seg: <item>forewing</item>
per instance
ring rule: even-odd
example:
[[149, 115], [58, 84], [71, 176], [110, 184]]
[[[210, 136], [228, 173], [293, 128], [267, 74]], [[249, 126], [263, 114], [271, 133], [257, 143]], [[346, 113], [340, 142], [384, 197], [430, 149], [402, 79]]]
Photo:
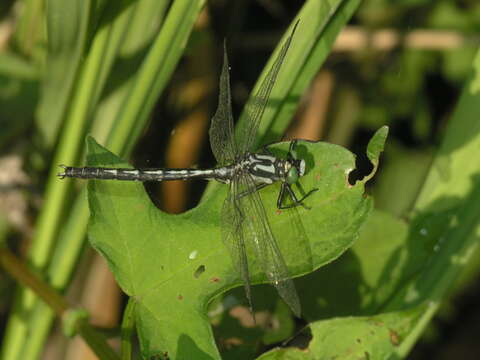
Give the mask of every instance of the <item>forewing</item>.
[[[283, 209], [280, 211], [288, 217], [288, 222], [290, 229], [290, 231], [281, 234], [284, 238], [286, 236], [290, 239], [295, 239], [295, 252], [298, 257], [302, 259], [309, 264], [310, 267], [313, 271], [313, 265], [312, 252], [308, 238], [307, 234], [302, 221], [299, 214], [298, 207], [299, 206], [295, 206], [287, 209]], [[293, 199], [287, 194], [285, 194], [286, 199], [283, 203], [283, 205], [293, 205]]]
[[262, 268], [270, 282], [275, 286], [279, 294], [290, 307], [296, 316], [300, 316], [301, 311], [300, 302], [292, 280], [290, 278], [288, 270], [273, 233], [270, 226], [266, 212], [259, 195], [256, 190], [253, 178], [246, 172], [239, 177], [238, 195], [240, 195], [238, 199], [241, 211], [244, 215], [243, 220], [243, 235], [245, 243], [254, 248], [257, 262], [261, 264]]
[[244, 224], [245, 226], [244, 215], [240, 208], [240, 204], [238, 198], [238, 182], [234, 179], [230, 184], [230, 190], [228, 195], [224, 202], [222, 210], [222, 221], [221, 225], [222, 239], [230, 254], [235, 270], [239, 273], [244, 285], [247, 300], [248, 300], [251, 312], [253, 313], [249, 272], [247, 257], [246, 252], [245, 233]]
[[272, 89], [275, 83], [278, 74], [292, 40], [292, 38], [298, 24], [298, 22], [296, 23], [290, 35], [283, 45], [273, 65], [264, 79], [257, 93], [249, 101], [246, 106], [245, 110], [247, 117], [246, 125], [245, 126], [239, 135], [240, 143], [239, 142], [240, 153], [256, 150], [252, 148], [259, 125], [267, 104]]
[[235, 159], [236, 151], [236, 147], [234, 138], [233, 121], [231, 106], [231, 99], [229, 75], [229, 66], [225, 42], [224, 45], [224, 59], [219, 86], [219, 98], [217, 110], [211, 121], [209, 134], [212, 151], [218, 163], [221, 165], [228, 163]]

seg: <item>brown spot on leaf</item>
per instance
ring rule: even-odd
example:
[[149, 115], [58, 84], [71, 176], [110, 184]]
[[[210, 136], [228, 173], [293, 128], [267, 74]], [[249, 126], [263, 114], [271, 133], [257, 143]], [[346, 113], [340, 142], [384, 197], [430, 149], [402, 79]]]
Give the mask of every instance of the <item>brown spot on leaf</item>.
[[395, 346], [398, 346], [400, 343], [399, 335], [395, 331], [390, 329], [389, 331], [390, 339], [391, 343]]

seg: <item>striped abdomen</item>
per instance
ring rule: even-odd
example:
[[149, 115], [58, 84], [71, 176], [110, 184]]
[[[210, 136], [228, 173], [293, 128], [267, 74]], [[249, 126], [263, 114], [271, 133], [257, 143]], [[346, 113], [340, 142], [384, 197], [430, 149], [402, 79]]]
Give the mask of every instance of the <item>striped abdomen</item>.
[[182, 180], [198, 178], [209, 179], [216, 179], [220, 181], [227, 176], [225, 168], [203, 170], [191, 169], [132, 169], [89, 167], [69, 167], [63, 166], [64, 172], [57, 175], [62, 178], [66, 177], [88, 179], [111, 180], [144, 181], [159, 181]]

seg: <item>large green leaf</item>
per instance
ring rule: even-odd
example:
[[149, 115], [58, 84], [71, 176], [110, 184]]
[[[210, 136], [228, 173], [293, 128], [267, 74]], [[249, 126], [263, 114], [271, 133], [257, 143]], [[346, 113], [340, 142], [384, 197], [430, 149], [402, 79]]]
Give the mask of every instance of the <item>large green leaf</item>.
[[264, 360], [283, 359], [296, 360], [325, 359], [336, 359], [340, 360], [351, 359], [391, 359], [404, 336], [410, 331], [415, 321], [424, 310], [426, 306], [420, 306], [408, 311], [402, 311], [382, 314], [366, 317], [350, 317], [336, 318], [310, 323], [309, 328], [312, 338], [307, 351], [294, 348], [276, 349], [258, 358]]
[[[258, 131], [259, 135], [256, 144], [273, 142], [277, 140], [284, 132], [296, 110], [301, 97], [329, 54], [335, 40], [337, 36], [346, 24], [360, 4], [361, 0], [310, 0], [305, 2], [302, 8], [291, 23], [290, 28], [286, 31], [280, 44], [290, 35], [293, 27], [297, 20], [299, 21], [298, 27], [287, 56], [278, 75], [275, 87], [273, 88]], [[258, 80], [248, 101], [255, 101], [254, 97], [280, 50], [280, 46], [279, 45], [270, 58]], [[243, 126], [248, 118], [247, 113], [242, 113], [237, 126], [237, 130]]]
[[[432, 245], [426, 246], [411, 234], [407, 223], [383, 212], [373, 211], [365, 225], [357, 242], [339, 259], [330, 265], [297, 280], [299, 292], [305, 289], [311, 295], [304, 299], [304, 311], [306, 319], [311, 323], [309, 327], [313, 337], [306, 352], [293, 349], [278, 349], [264, 355], [261, 359], [318, 359], [326, 358], [349, 359], [365, 358], [378, 359], [391, 359], [400, 358], [404, 348], [419, 334], [417, 329], [422, 316], [436, 311], [433, 303], [424, 302], [405, 309], [387, 310], [390, 302], [401, 294], [405, 285], [428, 268], [430, 257], [436, 255]], [[427, 294], [422, 294], [426, 300]]]
[[[122, 289], [137, 301], [136, 313], [140, 338], [145, 356], [167, 352], [174, 358], [186, 359], [201, 358], [202, 354], [219, 358], [214, 344], [211, 329], [205, 314], [207, 305], [214, 296], [241, 284], [240, 279], [233, 268], [228, 253], [221, 240], [220, 231], [220, 211], [228, 186], [219, 187], [196, 208], [182, 215], [168, 215], [154, 207], [141, 184], [110, 181], [90, 181], [89, 186], [89, 198], [91, 213], [89, 236], [91, 243], [106, 258]], [[372, 207], [372, 200], [364, 195], [364, 180], [352, 186], [348, 182], [348, 175], [354, 167], [354, 155], [345, 149], [333, 144], [300, 142], [297, 151], [307, 162], [307, 174], [300, 183], [305, 190], [319, 188], [307, 201], [312, 210], [298, 209], [309, 239], [309, 244], [297, 243], [292, 236], [292, 228], [288, 211], [277, 211], [276, 203], [279, 186], [266, 187], [261, 193], [271, 225], [292, 276], [305, 274], [335, 259], [353, 244]], [[127, 166], [124, 162], [98, 145], [90, 137], [88, 161], [89, 166]], [[386, 128], [382, 128], [370, 142], [368, 152], [375, 164], [385, 141]], [[252, 283], [265, 282], [265, 278], [256, 262], [250, 253]], [[279, 143], [271, 149], [278, 154], [285, 154], [289, 143]]]
[[297, 284], [300, 291], [310, 289], [311, 296], [305, 299], [304, 306], [304, 314], [308, 321], [314, 321], [331, 317], [373, 315], [382, 311], [386, 304], [405, 282], [421, 270], [428, 254], [427, 250], [423, 244], [413, 242], [406, 245], [408, 237], [408, 224], [388, 214], [375, 210], [371, 215], [363, 228], [360, 238], [347, 253], [335, 262], [314, 273], [298, 279]]
[[[409, 224], [384, 213], [376, 211], [369, 219], [358, 242], [338, 261], [316, 273], [296, 281], [300, 288], [314, 289], [309, 302], [304, 307], [304, 312], [310, 321], [336, 316], [369, 315], [380, 317], [392, 312], [403, 318], [410, 326], [399, 339], [399, 345], [390, 349], [392, 358], [404, 358], [421, 335], [426, 326], [478, 248], [479, 206], [480, 189], [479, 184], [480, 164], [472, 159], [480, 147], [480, 125], [476, 118], [479, 111], [480, 81], [480, 56], [477, 56], [472, 79], [468, 82], [447, 130], [446, 135], [415, 205], [415, 211]], [[331, 339], [325, 339], [323, 346], [327, 347]], [[414, 310], [424, 308], [420, 316]], [[345, 331], [349, 332], [347, 321]], [[321, 284], [320, 288], [312, 285]], [[341, 356], [341, 350], [336, 355]]]
[[92, 9], [92, 1], [75, 0], [68, 2], [56, 0], [48, 0], [47, 5], [48, 59], [47, 67], [43, 83], [42, 95], [37, 112], [37, 124], [48, 147], [52, 146], [55, 141], [62, 120], [67, 110], [67, 105], [74, 87], [74, 82], [84, 57], [88, 41], [88, 35]]
[[[416, 305], [427, 300], [437, 309], [448, 293], [472, 256], [478, 250], [478, 238], [480, 222], [480, 204], [478, 200], [480, 196], [480, 163], [474, 159], [480, 147], [480, 123], [477, 115], [480, 110], [480, 52], [478, 52], [472, 66], [472, 76], [466, 84], [456, 108], [445, 132], [445, 137], [433, 163], [421, 192], [416, 202], [408, 242], [422, 244], [430, 253], [418, 275], [412, 278], [388, 305], [388, 309], [395, 309]], [[434, 310], [424, 314], [417, 327], [401, 350], [402, 354], [406, 355], [419, 336], [423, 329], [435, 312]]]

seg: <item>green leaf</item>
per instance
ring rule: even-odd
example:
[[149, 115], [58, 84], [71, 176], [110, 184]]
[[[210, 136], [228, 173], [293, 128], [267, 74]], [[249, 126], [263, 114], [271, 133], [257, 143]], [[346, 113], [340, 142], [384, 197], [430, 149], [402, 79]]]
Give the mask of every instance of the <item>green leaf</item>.
[[[323, 64], [330, 52], [337, 35], [346, 24], [360, 4], [361, 0], [328, 0], [322, 1], [310, 0], [305, 2], [302, 8], [290, 25], [289, 29], [285, 31], [283, 38], [270, 58], [258, 80], [248, 101], [254, 101], [254, 95], [259, 88], [263, 80], [266, 76], [287, 36], [291, 34], [292, 27], [299, 19], [299, 24], [284, 62], [278, 75], [276, 83], [272, 91], [260, 125], [256, 144], [273, 142], [277, 140], [284, 132], [296, 110], [301, 97]], [[237, 128], [242, 126], [247, 118], [247, 113], [242, 113]]]
[[2, 130], [0, 133], [0, 147], [4, 147], [9, 141], [27, 128], [32, 122], [32, 113], [38, 99], [38, 83], [39, 73], [38, 68], [27, 62], [19, 56], [12, 53], [2, 53], [0, 56], [0, 127]]
[[301, 278], [296, 281], [300, 293], [309, 291], [310, 296], [304, 299], [304, 313], [307, 320], [312, 321], [333, 317], [369, 315], [381, 312], [393, 295], [397, 293], [404, 283], [421, 270], [428, 253], [423, 244], [412, 242], [407, 244], [408, 234], [408, 224], [386, 213], [374, 210], [362, 228], [361, 235], [349, 251], [336, 261], [320, 270]]
[[[413, 346], [470, 259], [477, 250], [480, 206], [478, 200], [480, 196], [479, 183], [480, 163], [472, 160], [472, 155], [477, 153], [480, 146], [480, 124], [476, 118], [480, 108], [480, 56], [477, 56], [472, 79], [467, 85], [446, 131], [446, 135], [417, 200], [411, 222], [407, 224], [386, 214], [377, 211], [369, 219], [359, 240], [346, 255], [330, 266], [322, 270], [305, 284], [300, 280], [301, 287], [312, 288], [312, 282], [325, 284], [319, 296], [312, 292], [313, 301], [304, 308], [310, 320], [335, 316], [378, 314], [418, 308], [428, 304], [419, 316], [415, 313], [404, 313], [406, 320], [413, 319], [410, 327], [392, 356], [405, 357]], [[336, 280], [333, 285], [330, 279]]]
[[[45, 196], [45, 202], [36, 225], [36, 236], [31, 248], [32, 263], [38, 268], [44, 267], [50, 259], [53, 244], [57, 244], [49, 272], [49, 278], [56, 287], [63, 288], [68, 280], [81, 249], [88, 217], [88, 209], [80, 194], [79, 201], [75, 203], [64, 222], [60, 213], [65, 214], [65, 198], [71, 183], [57, 181], [56, 175], [58, 163], [75, 164], [80, 155], [83, 132], [90, 125], [91, 113], [98, 101], [111, 65], [124, 38], [124, 33], [137, 29], [131, 25], [130, 18], [140, 7], [143, 12], [148, 1], [151, 12], [155, 14], [161, 4], [164, 10], [168, 0], [157, 1], [154, 5], [151, 0], [133, 1], [128, 0], [114, 1], [98, 0], [90, 8], [92, 16], [88, 17], [87, 7], [91, 3], [86, 1], [77, 6], [69, 1], [67, 8], [55, 0], [50, 2], [47, 8], [54, 34], [49, 62], [41, 107], [40, 122], [45, 119], [43, 130], [50, 132], [41, 139], [51, 140], [58, 129], [59, 121], [68, 113], [56, 151]], [[165, 59], [164, 53], [149, 56], [150, 68], [156, 75], [134, 82], [143, 90], [148, 89], [148, 96], [155, 100], [164, 86], [182, 53], [203, 1], [174, 1], [169, 12], [169, 37], [160, 31], [158, 37], [168, 50], [169, 59], [167, 72], [161, 69]], [[27, 323], [24, 316], [12, 316], [7, 329], [5, 357], [9, 359], [24, 358], [35, 358], [41, 350], [53, 318], [43, 303], [32, 304], [30, 297], [27, 305], [23, 300], [21, 310], [25, 313], [34, 307]], [[130, 127], [138, 127], [140, 133], [150, 111], [144, 106], [145, 113], [143, 124], [135, 113], [123, 125], [123, 132], [120, 139], [116, 130], [111, 130], [111, 124], [100, 119], [101, 124], [91, 131], [102, 130], [110, 133], [107, 142], [117, 138], [113, 147], [126, 149], [120, 140], [135, 141]], [[158, 81], [157, 76], [162, 78], [163, 82], [155, 83], [157, 90], [152, 90], [148, 83]], [[133, 50], [134, 41], [128, 36], [129, 49]], [[26, 342], [27, 327], [34, 330]], [[130, 67], [130, 73], [138, 71], [137, 67]], [[79, 21], [87, 21], [89, 26], [82, 22], [80, 27]], [[75, 81], [69, 85], [73, 75]], [[60, 232], [59, 226], [65, 225]], [[77, 32], [71, 30], [77, 26]], [[60, 111], [63, 106], [67, 111]], [[185, 10], [179, 13], [178, 8]], [[72, 90], [66, 85], [73, 86]], [[55, 238], [58, 233], [60, 238]]]
[[365, 180], [367, 181], [373, 176], [376, 171], [378, 167], [378, 161], [380, 154], [383, 150], [388, 133], [388, 126], [384, 126], [378, 129], [372, 138], [369, 142], [367, 148], [367, 156], [373, 165], [374, 169], [371, 174], [369, 174]]
[[[480, 110], [480, 52], [478, 52], [473, 64], [473, 73], [464, 90], [458, 104], [445, 132], [445, 138], [437, 154], [415, 206], [415, 211], [409, 234], [409, 242], [421, 244], [429, 250], [429, 256], [418, 275], [412, 278], [388, 305], [388, 309], [396, 309], [428, 301], [438, 307], [478, 247], [478, 238], [480, 205], [478, 199], [480, 195], [480, 163], [473, 160], [480, 146], [480, 125], [477, 114]], [[417, 331], [411, 334], [406, 345], [402, 347], [402, 354], [406, 355], [435, 311], [425, 314], [419, 322]]]
[[309, 327], [313, 337], [307, 349], [288, 348], [284, 349], [276, 349], [258, 358], [263, 360], [284, 359], [296, 359], [300, 360], [315, 359], [388, 359], [392, 357], [403, 338], [411, 329], [419, 315], [425, 310], [425, 306], [420, 306], [409, 311], [401, 311], [366, 317], [351, 317], [337, 318], [311, 323]]
[[[207, 304], [218, 294], [242, 283], [232, 266], [229, 255], [221, 240], [220, 231], [220, 211], [227, 192], [227, 186], [220, 186], [197, 207], [181, 215], [168, 215], [154, 207], [141, 184], [110, 181], [90, 181], [88, 186], [91, 217], [89, 228], [89, 238], [93, 246], [106, 258], [122, 289], [137, 301], [136, 313], [138, 329], [144, 356], [150, 356], [168, 351], [169, 355], [175, 358], [199, 358], [206, 354], [215, 358], [219, 357], [213, 341], [211, 329], [205, 316]], [[306, 200], [312, 210], [298, 209], [309, 239], [309, 245], [292, 241], [292, 228], [288, 211], [278, 211], [275, 204], [280, 186], [274, 185], [260, 191], [273, 230], [292, 277], [307, 273], [323, 265], [334, 260], [353, 244], [372, 207], [372, 200], [364, 195], [364, 179], [353, 186], [348, 183], [348, 173], [354, 169], [354, 155], [342, 147], [325, 143], [299, 142], [298, 155], [307, 161], [307, 174], [303, 177], [301, 186], [306, 190], [316, 188], [320, 189]], [[92, 138], [88, 138], [89, 153], [87, 161], [89, 166], [127, 166], [124, 162], [98, 145]], [[249, 254], [252, 284], [267, 281], [253, 255]], [[273, 152], [286, 154], [289, 143], [280, 143], [271, 148]]]
[[38, 109], [38, 115], [37, 122], [46, 144], [52, 146], [56, 138], [59, 127], [67, 109], [67, 105], [74, 87], [74, 82], [83, 59], [88, 41], [88, 34], [91, 11], [91, 0], [74, 0], [67, 2], [60, 0], [49, 0], [47, 8], [48, 56], [47, 68], [43, 83], [42, 96]]
[[111, 147], [125, 154], [130, 152], [138, 138], [144, 130], [148, 119], [159, 95], [166, 86], [185, 49], [188, 39], [200, 12], [205, 4], [205, 0], [177, 0], [172, 3], [158, 36], [154, 40], [146, 57], [136, 75], [136, 79], [123, 101], [123, 103], [116, 116], [112, 130], [108, 140]]
[[[376, 208], [386, 211], [399, 217], [404, 216], [410, 211], [424, 182], [433, 159], [433, 151], [411, 149], [411, 147], [400, 144], [399, 142], [389, 141], [387, 151], [390, 157], [395, 159], [395, 161], [390, 161], [382, 164], [382, 171], [377, 175], [375, 187], [373, 189], [373, 193]], [[401, 189], [401, 191], [392, 192], [392, 189]]]

